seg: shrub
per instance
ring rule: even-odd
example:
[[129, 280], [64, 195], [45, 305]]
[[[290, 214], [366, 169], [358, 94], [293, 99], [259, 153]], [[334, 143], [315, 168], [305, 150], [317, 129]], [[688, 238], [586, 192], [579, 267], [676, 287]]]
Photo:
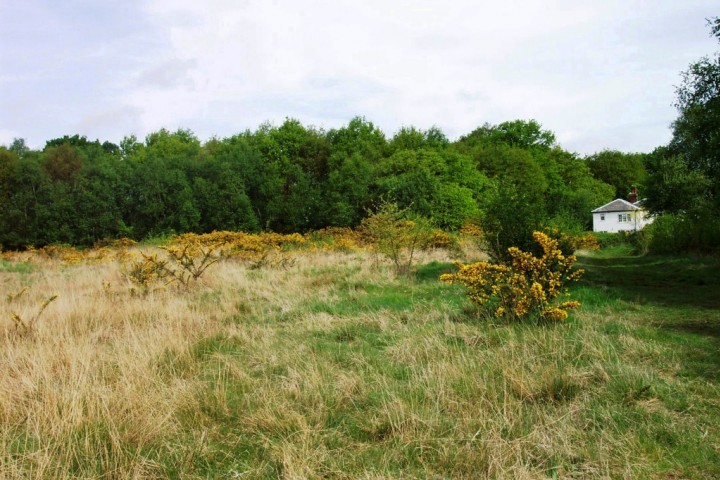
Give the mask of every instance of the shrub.
[[164, 282], [166, 285], [172, 282], [172, 279], [168, 279], [169, 275], [167, 268], [168, 261], [158, 258], [158, 254], [145, 254], [140, 251], [141, 259], [137, 260], [129, 261], [129, 259], [125, 259], [129, 263], [124, 263], [122, 268], [123, 274], [132, 284], [138, 287], [145, 293], [151, 290], [157, 283]]
[[186, 234], [174, 238], [173, 243], [160, 248], [165, 252], [164, 258], [160, 258], [157, 253], [151, 254], [140, 253], [141, 259], [124, 266], [124, 273], [127, 279], [135, 285], [141, 288], [143, 292], [148, 292], [157, 284], [163, 282], [166, 286], [176, 281], [188, 290], [192, 282], [197, 282], [207, 269], [223, 257], [222, 244], [207, 244], [202, 241], [202, 237], [192, 234]]
[[207, 246], [197, 241], [190, 239], [181, 243], [164, 247], [163, 248], [167, 253], [167, 259], [169, 260], [164, 263], [164, 267], [169, 275], [175, 280], [181, 283], [186, 288], [188, 289], [191, 281], [198, 281], [208, 268], [219, 260], [222, 256], [220, 249], [220, 245], [211, 245]]
[[696, 216], [665, 214], [658, 217], [653, 223], [644, 229], [649, 236], [647, 250], [653, 254], [674, 254], [688, 252], [707, 254], [720, 253], [720, 221], [711, 212]]
[[361, 230], [356, 230], [346, 227], [328, 227], [323, 229], [311, 232], [306, 235], [306, 239], [311, 243], [312, 247], [325, 250], [332, 251], [350, 252], [359, 250], [367, 244], [367, 239], [363, 238]]
[[429, 249], [443, 249], [451, 251], [457, 251], [459, 247], [457, 236], [439, 229], [431, 229], [422, 248]]
[[507, 254], [510, 248], [514, 246], [531, 252], [535, 247], [532, 237], [532, 233], [540, 228], [545, 222], [545, 212], [541, 200], [514, 190], [508, 186], [502, 186], [497, 197], [488, 207], [481, 220], [481, 225], [485, 249], [491, 258], [503, 262], [511, 261]]
[[594, 234], [596, 238], [601, 249], [611, 247], [615, 247], [626, 244], [626, 239], [621, 233], [611, 232], [595, 232]]
[[647, 226], [643, 230], [633, 231], [609, 232], [596, 232], [592, 234], [596, 237], [598, 246], [603, 249], [624, 246], [629, 248], [632, 255], [643, 255], [648, 253], [653, 237], [653, 231]]
[[578, 280], [582, 274], [582, 270], [573, 271], [572, 267], [576, 260], [575, 256], [565, 256], [558, 246], [558, 241], [541, 232], [535, 231], [533, 237], [543, 251], [542, 257], [537, 257], [514, 246], [508, 249], [509, 262], [503, 263], [480, 262], [467, 265], [458, 264], [459, 269], [456, 273], [441, 275], [440, 280], [447, 283], [464, 285], [468, 290], [468, 296], [470, 300], [498, 317], [517, 319], [528, 317], [534, 317], [546, 320], [562, 320], [568, 317], [568, 311], [581, 305], [576, 301], [558, 302], [558, 298], [566, 292], [566, 285], [570, 282]]
[[543, 228], [543, 232], [553, 239], [558, 241], [558, 248], [566, 254], [572, 254], [578, 250], [597, 250], [601, 247], [599, 241], [595, 234], [591, 232], [582, 232], [565, 229], [555, 226]]
[[392, 260], [397, 274], [410, 274], [416, 250], [427, 244], [432, 237], [432, 230], [429, 223], [426, 219], [409, 214], [406, 209], [401, 209], [394, 203], [383, 203], [377, 212], [363, 220], [361, 225], [373, 240], [377, 252], [384, 255]]

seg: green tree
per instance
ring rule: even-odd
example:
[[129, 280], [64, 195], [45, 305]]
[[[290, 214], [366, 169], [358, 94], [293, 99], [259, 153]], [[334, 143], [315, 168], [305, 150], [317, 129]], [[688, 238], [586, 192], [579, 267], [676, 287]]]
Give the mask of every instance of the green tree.
[[375, 163], [387, 153], [388, 147], [388, 142], [383, 132], [372, 123], [361, 117], [355, 117], [349, 122], [347, 126], [339, 129], [333, 129], [328, 132], [328, 138], [332, 146], [333, 156], [337, 156], [341, 158], [345, 158], [357, 153], [371, 163]]
[[355, 117], [345, 127], [331, 130], [326, 134], [331, 147], [331, 152], [328, 162], [328, 176], [322, 187], [323, 200], [318, 207], [318, 212], [323, 225], [356, 226], [364, 216], [368, 209], [378, 197], [377, 186], [374, 182], [378, 174], [378, 166], [389, 150], [388, 142], [383, 132], [372, 123], [360, 117]]
[[29, 245], [39, 245], [47, 243], [48, 234], [53, 234], [48, 227], [47, 221], [52, 218], [47, 209], [52, 201], [51, 191], [52, 183], [43, 166], [41, 157], [38, 152], [29, 152], [22, 161], [18, 161], [15, 155], [0, 154], [0, 162], [2, 162], [2, 172], [5, 176], [2, 183], [4, 190], [2, 208], [2, 215], [0, 215], [0, 242], [4, 247], [19, 248]]
[[15, 185], [15, 177], [20, 166], [20, 162], [16, 151], [0, 146], [0, 232], [0, 246], [8, 241], [8, 229], [12, 227], [8, 222], [11, 215], [11, 205], [10, 201], [14, 196], [13, 188]]
[[197, 162], [200, 156], [201, 148], [200, 142], [197, 138], [190, 130], [182, 129], [172, 132], [165, 129], [161, 129], [147, 135], [145, 141], [145, 145], [143, 149], [138, 148], [134, 157], [136, 161], [156, 160], [172, 168], [186, 169], [191, 168], [193, 164]]
[[99, 239], [127, 236], [130, 232], [125, 228], [119, 201], [119, 196], [126, 188], [118, 170], [115, 158], [110, 155], [104, 155], [87, 162], [83, 169], [81, 179], [72, 190], [72, 198], [73, 212], [70, 225], [73, 239], [71, 243], [83, 245], [91, 245]]
[[418, 215], [431, 219], [437, 226], [450, 229], [457, 229], [469, 218], [478, 214], [480, 204], [485, 204], [487, 200], [488, 179], [474, 167], [471, 158], [448, 149], [427, 147], [414, 150], [400, 150], [380, 162], [377, 169], [376, 187], [381, 196], [396, 202], [401, 209], [407, 209]]
[[449, 141], [443, 132], [438, 127], [433, 127], [426, 131], [419, 130], [413, 127], [402, 127], [393, 137], [389, 143], [390, 151], [395, 152], [401, 150], [415, 150], [423, 148], [436, 149], [441, 149], [449, 146]]
[[[716, 209], [720, 204], [720, 50], [695, 62], [682, 75], [682, 82], [676, 91], [677, 96], [676, 105], [680, 115], [673, 124], [673, 137], [670, 143], [668, 154], [679, 155], [689, 171], [701, 175], [710, 181], [703, 195]], [[716, 17], [708, 21], [712, 35], [720, 41], [720, 17]]]
[[372, 194], [371, 190], [374, 177], [374, 169], [373, 165], [355, 152], [352, 156], [344, 158], [331, 172], [325, 186], [325, 204], [323, 217], [326, 225], [349, 227], [357, 226], [370, 206]]
[[198, 225], [198, 233], [208, 233], [214, 230], [258, 231], [259, 227], [258, 221], [253, 211], [250, 200], [246, 194], [242, 178], [233, 172], [231, 165], [217, 162], [208, 162], [202, 166], [201, 174], [194, 177], [192, 187], [194, 198], [194, 203], [200, 214]]
[[536, 120], [515, 120], [504, 122], [495, 126], [486, 123], [469, 134], [460, 138], [459, 143], [462, 147], [471, 148], [481, 145], [496, 145], [501, 144], [527, 150], [548, 150], [557, 144], [554, 133], [548, 130], [544, 130]]
[[376, 185], [381, 196], [395, 201], [400, 209], [409, 209], [416, 214], [426, 217], [431, 217], [433, 200], [437, 197], [441, 183], [441, 176], [445, 169], [445, 165], [440, 155], [433, 151], [424, 149], [419, 151], [409, 150], [402, 150], [381, 161], [378, 166]]
[[672, 155], [667, 147], [657, 148], [649, 157], [647, 162], [649, 174], [646, 192], [648, 198], [645, 205], [652, 211], [658, 213], [664, 212], [697, 216], [707, 209], [711, 202], [710, 194], [712, 182], [704, 173], [690, 167], [683, 156], [678, 154]]
[[592, 173], [595, 178], [614, 187], [615, 191], [615, 198], [626, 198], [632, 186], [644, 186], [647, 179], [647, 174], [644, 162], [646, 155], [637, 153], [625, 153], [614, 150], [605, 150], [586, 157], [586, 162]]
[[170, 166], [160, 158], [149, 158], [134, 168], [130, 181], [128, 219], [128, 223], [133, 229], [135, 238], [144, 238], [148, 236], [172, 233], [180, 233], [197, 230], [200, 218], [200, 214], [194, 202], [193, 191], [186, 175], [182, 169]]
[[71, 182], [81, 170], [84, 160], [82, 153], [69, 143], [63, 143], [56, 146], [47, 146], [44, 152], [44, 168], [52, 180], [56, 181]]
[[547, 218], [544, 207], [538, 206], [535, 197], [507, 182], [500, 181], [497, 194], [490, 203], [481, 218], [481, 225], [484, 232], [486, 248], [494, 259], [502, 261], [509, 260], [508, 248], [514, 246], [526, 251], [538, 251], [532, 236], [534, 231], [539, 230]]
[[12, 142], [8, 148], [8, 150], [15, 153], [19, 158], [23, 158], [25, 154], [29, 152], [30, 150], [26, 143], [25, 139], [21, 138], [14, 138]]
[[545, 196], [550, 222], [567, 230], [581, 231], [592, 227], [591, 211], [615, 198], [615, 192], [612, 186], [593, 177], [587, 163], [573, 154], [556, 147], [548, 153], [544, 168], [549, 181], [549, 186]]
[[274, 127], [268, 124], [263, 125], [251, 138], [253, 143], [260, 152], [265, 161], [271, 164], [280, 181], [280, 190], [272, 200], [273, 213], [266, 226], [279, 232], [296, 232], [319, 227], [321, 223], [321, 202], [320, 187], [328, 172], [328, 159], [330, 151], [330, 145], [322, 132], [309, 128], [305, 128], [298, 120], [287, 119], [280, 127]]
[[478, 169], [492, 179], [496, 179], [500, 182], [512, 187], [521, 192], [524, 198], [532, 199], [538, 207], [544, 207], [544, 195], [549, 185], [547, 177], [542, 165], [531, 152], [525, 149], [500, 144], [476, 148], [473, 153]]
[[434, 224], [439, 227], [448, 230], [457, 230], [464, 225], [467, 220], [476, 217], [479, 212], [478, 205], [474, 198], [473, 193], [469, 188], [453, 183], [447, 183], [441, 185], [436, 199], [433, 205], [432, 214], [432, 219]]
[[[658, 148], [648, 159], [649, 178], [647, 190], [648, 198], [647, 205], [652, 211], [663, 214], [651, 227], [652, 237], [650, 252], [686, 251], [715, 252], [720, 251], [720, 221], [717, 214], [720, 209], [720, 51], [694, 62], [682, 75], [683, 81], [676, 91], [677, 96], [676, 105], [679, 115], [673, 126], [673, 136], [669, 146]], [[712, 36], [720, 40], [720, 17], [708, 20]]]

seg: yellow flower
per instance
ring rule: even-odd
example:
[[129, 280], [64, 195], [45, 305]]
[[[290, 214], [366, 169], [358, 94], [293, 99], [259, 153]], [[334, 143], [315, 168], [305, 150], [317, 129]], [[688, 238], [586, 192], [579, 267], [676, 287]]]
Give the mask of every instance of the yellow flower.
[[537, 282], [533, 282], [533, 283], [530, 289], [530, 294], [533, 299], [538, 302], [543, 303], [546, 299], [546, 295], [541, 284]]
[[556, 307], [552, 307], [547, 309], [542, 313], [542, 317], [549, 320], [558, 321], [566, 319], [568, 315], [566, 311]]
[[577, 308], [581, 305], [579, 301], [566, 301], [561, 304], [559, 308], [560, 308], [564, 310], [568, 310]]

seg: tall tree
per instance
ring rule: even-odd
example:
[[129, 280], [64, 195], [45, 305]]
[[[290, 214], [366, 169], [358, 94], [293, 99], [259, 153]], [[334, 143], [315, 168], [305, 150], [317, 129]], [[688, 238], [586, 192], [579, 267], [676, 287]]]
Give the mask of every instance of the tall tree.
[[644, 186], [647, 178], [647, 174], [644, 162], [646, 155], [638, 153], [626, 153], [614, 150], [606, 150], [586, 157], [586, 162], [593, 176], [597, 179], [614, 187], [616, 198], [626, 198], [628, 193], [633, 185], [638, 186]]
[[345, 127], [329, 130], [327, 138], [331, 145], [331, 154], [328, 160], [328, 179], [325, 183], [322, 192], [326, 201], [321, 204], [322, 216], [326, 225], [353, 226], [357, 225], [372, 205], [377, 193], [373, 181], [376, 177], [378, 164], [388, 153], [389, 147], [385, 134], [372, 123], [360, 117], [355, 117]]
[[467, 135], [462, 137], [458, 143], [471, 148], [478, 145], [493, 145], [502, 144], [523, 149], [536, 150], [548, 150], [556, 145], [556, 139], [554, 133], [548, 130], [544, 130], [541, 125], [535, 120], [515, 120], [504, 122], [495, 126], [488, 124], [483, 125]]
[[[695, 61], [682, 75], [683, 79], [681, 85], [676, 89], [677, 97], [676, 106], [679, 112], [679, 117], [673, 124], [673, 136], [668, 153], [680, 156], [690, 172], [695, 172], [707, 178], [709, 185], [704, 195], [713, 206], [720, 207], [720, 51]], [[707, 20], [712, 35], [720, 41], [720, 16]]]
[[26, 153], [30, 151], [30, 149], [27, 145], [25, 139], [21, 138], [14, 138], [8, 149], [16, 154], [19, 158], [23, 158]]

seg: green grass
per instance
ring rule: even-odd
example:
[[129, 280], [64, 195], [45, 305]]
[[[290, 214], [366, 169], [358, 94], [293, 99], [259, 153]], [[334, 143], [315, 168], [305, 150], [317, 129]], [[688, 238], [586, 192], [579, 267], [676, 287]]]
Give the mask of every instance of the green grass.
[[[474, 317], [461, 289], [433, 280], [453, 266], [439, 262], [420, 266], [415, 277], [363, 277], [357, 268], [341, 266], [311, 270], [301, 281], [305, 299], [284, 309], [242, 304], [241, 313], [225, 322], [225, 329], [194, 342], [187, 350], [167, 350], [153, 365], [167, 382], [195, 381], [194, 401], [172, 418], [177, 425], [160, 441], [144, 445], [139, 455], [156, 467], [157, 476], [167, 478], [720, 478], [720, 284], [717, 259], [681, 257], [632, 257], [621, 246], [579, 259], [586, 276], [571, 292], [584, 303], [566, 322], [554, 324], [496, 323]], [[78, 458], [77, 476], [100, 477], [103, 459]], [[21, 432], [11, 448], [33, 450], [36, 440]], [[191, 299], [199, 305], [221, 297], [209, 291]], [[106, 435], [100, 427], [92, 435]]]
[[325, 300], [311, 300], [301, 307], [301, 312], [318, 313], [322, 312], [337, 316], [349, 316], [382, 311], [397, 312], [403, 312], [424, 306], [428, 307], [444, 305], [458, 305], [464, 303], [464, 299], [458, 295], [459, 289], [452, 287], [436, 282], [415, 283], [411, 282], [399, 284], [370, 284], [355, 286], [351, 289], [341, 291], [336, 298], [329, 301]]
[[[202, 407], [185, 415], [187, 432], [203, 429], [213, 432], [204, 453], [178, 471], [173, 456], [160, 455], [170, 472], [199, 478], [234, 471], [252, 478], [301, 475], [355, 478], [361, 476], [420, 477], [513, 477], [523, 471], [542, 477], [716, 478], [720, 476], [720, 360], [717, 261], [709, 259], [630, 257], [617, 250], [581, 259], [587, 275], [576, 291], [587, 307], [563, 325], [492, 325], [466, 316], [461, 291], [435, 282], [424, 272], [446, 272], [448, 265], [421, 265], [417, 279], [365, 284], [353, 283], [351, 274], [337, 276], [338, 291], [332, 301], [308, 300], [292, 317], [298, 325], [250, 327], [271, 329], [271, 340], [262, 349], [229, 337], [204, 339], [192, 348], [191, 360], [207, 379], [206, 388], [198, 392]], [[320, 314], [334, 317], [331, 327], [302, 327], [307, 319]], [[241, 378], [234, 378], [221, 367], [230, 363], [249, 372]]]
[[28, 262], [10, 262], [4, 259], [0, 259], [0, 272], [14, 273], [18, 273], [25, 274], [30, 273], [36, 270], [36, 266]]

